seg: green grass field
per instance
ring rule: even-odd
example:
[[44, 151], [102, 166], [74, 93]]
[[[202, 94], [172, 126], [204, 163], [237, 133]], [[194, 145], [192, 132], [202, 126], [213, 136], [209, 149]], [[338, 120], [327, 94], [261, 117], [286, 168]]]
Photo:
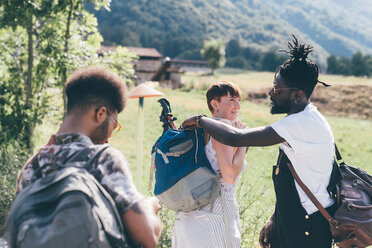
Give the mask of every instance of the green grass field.
[[[277, 162], [278, 146], [263, 148], [250, 148], [246, 156], [247, 166], [240, 180], [237, 195], [240, 207], [243, 235], [242, 247], [256, 247], [259, 231], [273, 211], [275, 201], [271, 177], [272, 166]], [[186, 85], [183, 89], [175, 90], [158, 88], [165, 96], [171, 104], [173, 114], [179, 119], [175, 122], [179, 126], [185, 118], [202, 113], [210, 115], [205, 100], [205, 89], [213, 82], [219, 80], [229, 80], [235, 82], [243, 89], [247, 90], [259, 87], [270, 87], [273, 77], [273, 73], [267, 73], [232, 71], [221, 71], [224, 73], [213, 76], [203, 76], [196, 74], [186, 74], [182, 79]], [[339, 147], [344, 159], [347, 163], [361, 168], [372, 174], [372, 148], [371, 144], [372, 138], [372, 121], [340, 117], [326, 116], [334, 132], [335, 140]], [[126, 109], [119, 116], [119, 120], [123, 128], [119, 134], [110, 140], [111, 144], [122, 152], [130, 162], [133, 176], [135, 176], [138, 168], [136, 161], [137, 153], [138, 99], [129, 99]], [[144, 127], [142, 177], [142, 184], [138, 186], [141, 192], [148, 195], [147, 188], [150, 165], [150, 152], [153, 144], [163, 131], [159, 119], [161, 108], [157, 98], [146, 98], [144, 102]], [[250, 127], [269, 125], [285, 115], [271, 115], [268, 106], [264, 104], [257, 105], [245, 100], [241, 102], [242, 106], [239, 118]], [[50, 117], [37, 129], [36, 148], [46, 142], [50, 135], [57, 131], [60, 121], [54, 117]], [[174, 220], [173, 212], [163, 209], [162, 217], [164, 224], [164, 233], [162, 237], [160, 247], [170, 247], [171, 228]], [[331, 76], [322, 75], [321, 80], [328, 82], [345, 83], [350, 84], [354, 82], [372, 85], [370, 80], [349, 77]]]

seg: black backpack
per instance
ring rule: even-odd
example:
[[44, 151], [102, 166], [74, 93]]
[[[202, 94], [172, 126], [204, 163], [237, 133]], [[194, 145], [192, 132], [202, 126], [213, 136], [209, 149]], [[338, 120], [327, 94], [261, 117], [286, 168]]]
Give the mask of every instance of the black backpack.
[[[43, 168], [51, 163], [46, 164], [36, 170], [31, 184], [18, 194], [14, 199], [6, 225], [6, 237], [10, 248], [45, 248], [49, 247], [58, 248], [67, 247], [71, 248], [92, 247], [129, 247], [126, 240], [122, 223], [114, 202], [110, 196], [100, 184], [86, 169], [97, 159], [99, 154], [109, 146], [107, 145], [101, 145], [83, 149], [77, 153], [65, 163], [53, 163], [57, 170], [41, 178], [37, 177]], [[88, 154], [93, 154], [90, 159], [86, 162]]]

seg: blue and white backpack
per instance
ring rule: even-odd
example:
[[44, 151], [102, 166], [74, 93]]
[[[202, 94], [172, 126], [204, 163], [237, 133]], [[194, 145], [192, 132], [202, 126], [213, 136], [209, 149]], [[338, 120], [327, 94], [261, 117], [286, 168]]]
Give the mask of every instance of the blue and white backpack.
[[173, 210], [186, 212], [198, 209], [210, 203], [212, 210], [214, 201], [220, 193], [219, 176], [215, 174], [206, 156], [204, 149], [205, 145], [204, 138], [204, 129], [198, 127], [197, 129], [185, 130], [169, 129], [154, 143], [152, 150], [152, 168], [155, 169], [155, 186], [154, 193], [165, 206]]

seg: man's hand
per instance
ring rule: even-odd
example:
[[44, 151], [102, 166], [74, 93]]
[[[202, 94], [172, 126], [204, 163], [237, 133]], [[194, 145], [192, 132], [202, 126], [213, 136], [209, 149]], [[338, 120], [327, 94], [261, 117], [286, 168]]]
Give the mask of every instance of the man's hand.
[[154, 197], [149, 197], [148, 200], [151, 207], [152, 205], [155, 216], [156, 215], [158, 215], [158, 213], [161, 209], [161, 204], [160, 206], [158, 198]]
[[134, 204], [131, 209], [124, 213], [123, 220], [124, 224], [127, 229], [131, 239], [136, 243], [140, 245], [145, 248], [155, 248], [157, 244], [161, 234], [162, 230], [162, 225], [160, 220], [157, 215], [161, 207], [157, 198], [155, 197], [147, 197], [141, 201]]
[[271, 236], [273, 227], [273, 223], [272, 219], [270, 219], [267, 224], [263, 227], [260, 233], [259, 240], [260, 246], [263, 248], [269, 248], [271, 245]]
[[195, 116], [191, 117], [185, 120], [181, 125], [179, 129], [191, 129], [196, 128], [198, 127], [197, 120], [198, 116]]

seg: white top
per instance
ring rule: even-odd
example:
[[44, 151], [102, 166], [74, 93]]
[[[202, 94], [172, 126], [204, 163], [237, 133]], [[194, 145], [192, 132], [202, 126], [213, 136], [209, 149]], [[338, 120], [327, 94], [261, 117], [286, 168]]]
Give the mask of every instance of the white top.
[[[291, 162], [297, 173], [300, 178], [322, 205], [323, 207], [327, 207], [333, 204], [333, 200], [330, 196], [326, 189], [329, 184], [335, 152], [334, 147], [334, 138], [330, 127], [328, 123], [313, 104], [308, 104], [304, 110], [298, 113], [290, 115], [270, 125], [280, 136], [286, 140], [280, 146]], [[318, 210], [296, 182], [295, 183], [302, 205], [309, 215]]]

